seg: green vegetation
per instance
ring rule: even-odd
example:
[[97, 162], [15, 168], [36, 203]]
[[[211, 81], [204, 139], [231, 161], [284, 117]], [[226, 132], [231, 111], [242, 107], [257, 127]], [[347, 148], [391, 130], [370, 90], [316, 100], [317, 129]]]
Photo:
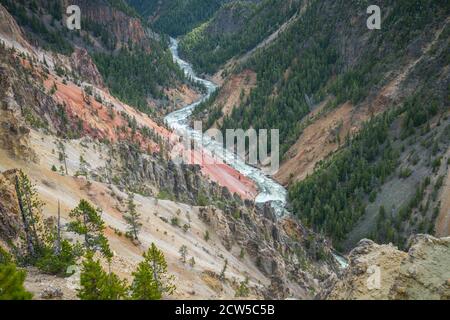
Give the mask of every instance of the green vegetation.
[[131, 288], [131, 297], [136, 300], [157, 300], [161, 299], [163, 295], [172, 295], [176, 289], [174, 282], [174, 277], [167, 273], [167, 263], [163, 253], [152, 243], [147, 252], [143, 254], [144, 259], [138, 266], [136, 270], [133, 274], [134, 279]]
[[59, 221], [55, 221], [51, 219], [43, 222], [42, 213], [43, 202], [38, 197], [36, 189], [27, 176], [22, 171], [18, 171], [15, 181], [15, 184], [21, 217], [23, 235], [20, 240], [16, 245], [10, 244], [13, 255], [10, 255], [0, 248], [0, 300], [5, 299], [31, 299], [31, 294], [27, 292], [23, 287], [23, 283], [26, 276], [26, 272], [17, 268], [17, 265], [22, 266], [34, 266], [40, 269], [42, 272], [59, 276], [66, 276], [66, 272], [69, 266], [75, 265], [77, 260], [82, 254], [82, 248], [77, 245], [73, 245], [68, 241], [61, 238], [61, 227]]
[[167, 263], [163, 253], [152, 243], [148, 251], [143, 254], [144, 260], [138, 264], [137, 269], [132, 273], [133, 277], [132, 285], [129, 285], [126, 280], [121, 280], [114, 272], [106, 272], [101, 265], [100, 260], [94, 258], [94, 252], [88, 251], [82, 264], [82, 270], [80, 276], [80, 289], [78, 289], [78, 297], [83, 300], [126, 300], [130, 299], [137, 300], [159, 300], [165, 295], [172, 295], [176, 288], [173, 283], [175, 278], [167, 273]]
[[147, 99], [152, 98], [160, 99], [164, 97], [163, 89], [168, 87], [174, 84], [174, 79], [183, 79], [183, 75], [179, 68], [175, 65], [169, 52], [155, 46], [152, 51], [148, 53], [138, 49], [131, 51], [123, 49], [116, 54], [111, 55], [107, 53], [94, 53], [93, 57], [98, 68], [108, 86], [113, 94], [123, 101], [131, 105], [136, 107], [141, 111], [150, 114], [152, 111], [148, 104]]
[[26, 291], [23, 285], [26, 276], [26, 272], [22, 270], [19, 270], [9, 254], [0, 247], [0, 300], [28, 300], [32, 298], [32, 294]]
[[172, 217], [170, 221], [172, 226], [179, 227], [179, 221], [178, 217]]
[[[320, 165], [310, 177], [289, 187], [289, 196], [294, 210], [303, 222], [320, 232], [327, 234], [333, 239], [335, 247], [339, 249], [342, 242], [353, 228], [360, 217], [364, 215], [368, 204], [375, 201], [377, 190], [396, 172], [402, 147], [400, 138], [416, 139], [424, 129], [430, 126], [430, 120], [445, 110], [445, 100], [439, 95], [435, 96], [428, 81], [425, 85], [412, 96], [406, 100], [403, 106], [372, 119], [366, 123], [359, 133], [351, 139], [348, 137], [341, 150]], [[391, 211], [381, 206], [378, 213], [377, 224], [370, 236], [379, 242], [393, 242], [403, 248], [411, 231], [433, 232], [432, 228], [435, 217], [413, 221], [412, 216], [414, 210], [426, 214], [431, 201], [436, 201], [437, 192], [432, 192], [431, 199], [424, 205], [425, 188], [431, 183], [428, 176], [417, 188], [415, 195], [404, 205]], [[400, 168], [398, 175], [401, 180], [408, 177], [414, 172], [409, 168]], [[409, 116], [423, 109], [418, 122], [410, 121]], [[430, 143], [429, 152], [440, 149], [439, 144]], [[442, 179], [438, 177], [436, 181], [437, 190], [442, 185]], [[401, 123], [400, 131], [395, 129], [394, 122]], [[429, 165], [433, 171], [433, 161]], [[441, 140], [447, 146], [447, 141]], [[436, 101], [435, 105], [429, 101]]]
[[[31, 30], [34, 34], [27, 33], [27, 36], [32, 38], [33, 40], [40, 41], [46, 49], [65, 54], [69, 54], [73, 52], [73, 46], [65, 37], [66, 29], [59, 30], [53, 27], [49, 28], [42, 21], [39, 15], [39, 11], [35, 2], [34, 1], [14, 0], [0, 0], [0, 2], [16, 20], [19, 24], [27, 29]], [[48, 2], [41, 2], [42, 7], [39, 10], [47, 10], [54, 19], [61, 21], [63, 12], [62, 3], [59, 1], [52, 1]], [[28, 6], [31, 10], [25, 10]]]
[[162, 200], [169, 200], [174, 201], [176, 199], [174, 195], [168, 191], [163, 189], [164, 190], [160, 190], [157, 196], [157, 199]]
[[[379, 213], [376, 226], [372, 233], [372, 238], [381, 242], [392, 242], [403, 248], [407, 247], [409, 235], [412, 233], [427, 233], [432, 234], [435, 232], [434, 228], [436, 219], [439, 213], [440, 203], [437, 199], [438, 192], [442, 186], [444, 177], [443, 175], [425, 176], [422, 181], [417, 185], [414, 195], [397, 210], [386, 211], [384, 207], [380, 207]], [[434, 179], [434, 186], [431, 180]]]
[[219, 276], [219, 278], [221, 281], [225, 281], [226, 279], [226, 271], [228, 267], [228, 260], [226, 259], [225, 258], [224, 265]]
[[184, 265], [187, 261], [187, 258], [188, 250], [186, 245], [182, 245], [179, 250], [180, 256], [180, 260]]
[[87, 201], [83, 199], [80, 202], [77, 207], [72, 210], [68, 215], [74, 220], [69, 223], [68, 230], [76, 233], [82, 236], [84, 240], [84, 246], [90, 251], [95, 251], [99, 250], [103, 255], [109, 259], [113, 258], [106, 238], [103, 234], [105, 227], [104, 223], [101, 217], [101, 209], [96, 209]]
[[211, 17], [220, 6], [223, 0], [167, 0], [163, 1], [157, 0], [128, 0], [128, 3], [132, 6], [145, 17], [157, 17], [152, 24], [153, 28], [158, 31], [168, 34], [175, 37], [186, 33], [194, 28], [199, 24]]
[[244, 281], [241, 281], [239, 286], [235, 293], [235, 297], [248, 297], [250, 291], [248, 287], [248, 284], [249, 280], [247, 276]]
[[[367, 97], [372, 89], [384, 84], [386, 73], [405, 62], [405, 51], [408, 45], [426, 26], [438, 21], [443, 21], [450, 11], [449, 6], [441, 3], [422, 0], [412, 1], [406, 0], [391, 2], [392, 10], [387, 17], [380, 32], [371, 32], [367, 34], [369, 38], [363, 51], [355, 55], [354, 64], [349, 64], [347, 54], [342, 50], [336, 30], [342, 30], [341, 22], [350, 20], [348, 7], [353, 12], [359, 10], [365, 13], [366, 3], [340, 0], [332, 4], [326, 4], [322, 1], [311, 2], [299, 20], [295, 20], [277, 39], [272, 45], [258, 51], [246, 62], [232, 71], [237, 73], [246, 68], [254, 70], [257, 74], [257, 85], [251, 92], [248, 98], [235, 108], [230, 116], [225, 117], [222, 128], [241, 128], [245, 130], [251, 127], [256, 129], [275, 128], [280, 129], [281, 152], [284, 156], [290, 146], [295, 143], [302, 131], [302, 120], [318, 102], [323, 101], [326, 96], [331, 98], [327, 108], [332, 108], [348, 100], [355, 105]], [[208, 123], [213, 123], [221, 114], [213, 111]], [[357, 32], [362, 33], [368, 32], [364, 24]], [[422, 117], [421, 113], [412, 112], [411, 117]], [[424, 70], [423, 75], [429, 74], [431, 70]], [[223, 47], [216, 43], [214, 47]]]
[[209, 202], [209, 200], [205, 193], [202, 191], [200, 191], [197, 196], [197, 205], [200, 206], [207, 206]]
[[26, 291], [23, 285], [26, 276], [26, 272], [22, 270], [18, 270], [15, 264], [11, 263], [6, 264], [0, 264], [0, 300], [28, 300], [32, 298], [32, 294]]
[[[338, 58], [337, 52], [332, 43], [334, 30], [333, 26], [322, 13], [320, 5], [314, 2], [301, 19], [279, 37], [276, 44], [263, 51], [259, 51], [244, 67], [248, 67], [254, 70], [258, 75], [257, 87], [251, 91], [249, 98], [241, 105], [233, 110], [231, 116], [225, 117], [222, 128], [242, 128], [246, 130], [251, 126], [256, 129], [267, 128], [278, 128], [280, 132], [281, 149], [282, 155], [299, 135], [298, 121], [311, 111], [305, 100], [305, 95], [313, 95], [315, 100], [320, 99], [318, 92], [321, 87], [325, 85], [331, 75]], [[308, 38], [308, 46], [304, 49], [303, 44]], [[286, 69], [290, 70], [289, 77], [285, 76]], [[271, 95], [277, 90], [277, 96]]]
[[138, 235], [140, 230], [142, 226], [142, 223], [140, 222], [141, 216], [137, 211], [135, 202], [134, 201], [134, 195], [131, 193], [128, 194], [127, 207], [127, 213], [123, 215], [125, 222], [126, 220], [129, 230], [130, 231], [128, 231], [134, 240], [138, 240]]
[[62, 239], [59, 247], [57, 251], [51, 248], [46, 248], [39, 259], [36, 263], [36, 266], [44, 273], [61, 276], [68, 276], [67, 272], [68, 266], [76, 265], [77, 259], [81, 256], [83, 252], [83, 248], [79, 245], [72, 245], [67, 239]]
[[210, 238], [210, 235], [208, 230], [206, 230], [204, 234], [204, 237], [203, 237], [206, 242], [208, 242]]
[[120, 280], [116, 274], [110, 272], [110, 273], [105, 272], [102, 267], [99, 260], [94, 260], [93, 254], [92, 252], [88, 252], [82, 264], [82, 270], [80, 276], [80, 289], [76, 290], [78, 291], [77, 296], [83, 300], [119, 300], [127, 298], [127, 284], [125, 280]]
[[[167, 274], [167, 264], [163, 254], [153, 243], [144, 256], [144, 261], [139, 264], [137, 270], [133, 273], [134, 279], [131, 287], [112, 272], [104, 271], [100, 260], [94, 258], [95, 252], [99, 251], [110, 267], [113, 256], [107, 239], [103, 234], [105, 227], [99, 209], [95, 209], [87, 200], [81, 200], [78, 206], [70, 212], [69, 216], [75, 220], [69, 223], [68, 229], [84, 237], [84, 248], [79, 244], [73, 245], [61, 237], [59, 222], [55, 225], [42, 224], [41, 217], [42, 203], [37, 196], [37, 192], [26, 175], [20, 171], [16, 182], [16, 186], [24, 227], [25, 235], [22, 243], [17, 247], [13, 248], [17, 261], [23, 265], [34, 265], [46, 273], [64, 276], [68, 267], [77, 264], [77, 260], [83, 253], [83, 249], [87, 249], [83, 260], [78, 297], [85, 300], [155, 299], [161, 299], [162, 295], [169, 295], [174, 292], [173, 277]], [[22, 288], [26, 273], [18, 269], [10, 256], [0, 247], [0, 299], [30, 299], [31, 295]], [[135, 210], [131, 199], [129, 199], [129, 210]]]
[[[263, 40], [278, 29], [284, 21], [287, 21], [299, 8], [295, 5], [291, 5], [285, 1], [273, 0], [263, 0], [260, 4], [256, 4], [249, 2], [235, 1], [224, 5], [211, 20], [201, 25], [183, 37], [180, 43], [180, 53], [195, 65], [196, 70], [202, 72], [213, 73], [223, 64], [234, 56], [248, 52], [255, 47]], [[211, 25], [218, 23], [220, 28], [224, 28], [229, 27], [220, 25], [222, 16], [232, 16], [232, 23], [238, 26], [229, 26], [231, 29], [237, 28], [228, 32], [211, 32]], [[242, 28], [238, 27], [242, 23]]]
[[300, 183], [293, 185], [289, 190], [289, 195], [295, 212], [299, 213], [302, 220], [308, 225], [331, 236], [336, 244], [343, 239], [357, 221], [365, 212], [366, 196], [383, 183], [386, 178], [396, 169], [399, 154], [392, 147], [388, 132], [393, 115], [386, 115], [370, 121], [355, 138], [347, 140], [345, 148], [330, 160], [323, 163], [315, 173]]
[[133, 7], [132, 7], [124, 0], [108, 0], [108, 1], [112, 7], [116, 8], [118, 10], [123, 12], [128, 15], [128, 16], [137, 18], [141, 18], [140, 16]]
[[[112, 94], [124, 102], [146, 113], [151, 113], [152, 111], [148, 104], [149, 99], [165, 99], [164, 90], [179, 81], [186, 81], [184, 74], [172, 60], [171, 54], [167, 51], [167, 38], [160, 40], [147, 36], [144, 41], [136, 42], [132, 40], [124, 41], [122, 35], [117, 33], [117, 29], [123, 29], [110, 25], [108, 21], [94, 19], [89, 15], [82, 15], [82, 31], [70, 31], [65, 27], [62, 15], [64, 11], [61, 1], [42, 1], [38, 4], [34, 1], [20, 1], [1, 0], [1, 2], [14, 17], [20, 26], [27, 30], [27, 38], [40, 45], [45, 49], [69, 55], [73, 52], [73, 44], [86, 48], [93, 59]], [[124, 19], [140, 18], [139, 14], [123, 0], [109, 0], [102, 5], [109, 5], [127, 15]], [[83, 77], [83, 75], [73, 74], [56, 65], [56, 72], [61, 76]], [[37, 122], [32, 113], [28, 113], [27, 120], [37, 127], [45, 127], [46, 123]], [[62, 121], [66, 133], [70, 138], [77, 137], [77, 132], [71, 132], [66, 121]], [[61, 106], [60, 110], [61, 116], [65, 116], [65, 107]], [[50, 89], [50, 94], [54, 94], [57, 88], [55, 86]], [[98, 102], [102, 102], [99, 96], [93, 96]], [[145, 22], [141, 21], [145, 29]], [[122, 23], [113, 21], [113, 24]]]
[[62, 240], [60, 236], [61, 230], [59, 223], [52, 221], [44, 224], [42, 220], [42, 208], [44, 204], [39, 198], [35, 187], [27, 176], [21, 171], [19, 171], [16, 180], [16, 188], [22, 219], [25, 236], [14, 251], [18, 262], [22, 265], [34, 265], [44, 272], [59, 275], [65, 275], [68, 266], [75, 264], [77, 258], [81, 253], [78, 247], [72, 245], [66, 240]]

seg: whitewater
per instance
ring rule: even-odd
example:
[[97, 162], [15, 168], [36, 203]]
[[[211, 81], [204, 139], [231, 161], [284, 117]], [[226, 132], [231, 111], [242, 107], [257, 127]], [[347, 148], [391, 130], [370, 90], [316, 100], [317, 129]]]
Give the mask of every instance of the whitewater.
[[166, 123], [172, 130], [183, 133], [183, 135], [188, 136], [208, 151], [215, 155], [243, 175], [247, 177], [254, 182], [258, 189], [259, 193], [254, 201], [257, 203], [263, 203], [270, 202], [276, 214], [280, 217], [288, 213], [285, 208], [287, 201], [287, 192], [285, 188], [268, 176], [260, 169], [247, 164], [243, 160], [236, 158], [235, 154], [226, 149], [222, 144], [217, 142], [206, 135], [190, 127], [189, 118], [196, 107], [210, 97], [219, 86], [210, 81], [199, 77], [195, 72], [191, 64], [180, 58], [178, 50], [178, 40], [170, 38], [170, 50], [174, 60], [181, 68], [184, 72], [186, 76], [199, 83], [203, 84], [206, 89], [206, 93], [197, 101], [167, 115], [165, 118]]

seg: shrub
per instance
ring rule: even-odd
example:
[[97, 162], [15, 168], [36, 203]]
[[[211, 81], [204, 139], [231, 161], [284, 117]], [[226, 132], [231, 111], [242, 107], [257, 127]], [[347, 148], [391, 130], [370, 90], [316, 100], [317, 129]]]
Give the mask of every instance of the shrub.
[[36, 262], [36, 266], [44, 273], [56, 275], [63, 276], [67, 275], [66, 272], [69, 266], [77, 264], [76, 263], [77, 258], [82, 255], [82, 248], [78, 245], [73, 246], [66, 240], [61, 241], [61, 249], [59, 254], [55, 253], [53, 249], [49, 248], [45, 248], [44, 252], [41, 258]]

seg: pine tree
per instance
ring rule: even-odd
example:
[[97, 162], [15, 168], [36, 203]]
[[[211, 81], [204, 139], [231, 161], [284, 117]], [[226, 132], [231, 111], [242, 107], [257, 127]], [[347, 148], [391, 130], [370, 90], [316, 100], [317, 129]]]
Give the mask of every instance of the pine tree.
[[60, 202], [58, 199], [58, 209], [57, 213], [56, 230], [55, 234], [56, 234], [54, 247], [54, 251], [55, 255], [60, 255], [61, 251], [61, 211]]
[[133, 273], [134, 279], [131, 288], [132, 294], [132, 298], [136, 300], [157, 300], [161, 299], [163, 295], [172, 295], [176, 288], [173, 282], [175, 278], [167, 273], [167, 263], [165, 260], [164, 254], [152, 243], [148, 251], [143, 255], [144, 259], [138, 266], [136, 271]]
[[141, 226], [142, 228], [142, 224], [140, 221], [141, 215], [137, 212], [136, 208], [136, 204], [134, 202], [134, 195], [131, 193], [128, 194], [128, 199], [127, 204], [128, 210], [126, 215], [124, 215], [124, 218], [127, 223], [129, 227], [129, 231], [133, 236], [135, 240], [138, 240], [138, 236]]
[[225, 262], [222, 270], [220, 276], [219, 274], [219, 278], [221, 281], [225, 281], [226, 277], [226, 275], [225, 275], [228, 265], [228, 261], [229, 260], [225, 259]]
[[179, 250], [180, 256], [181, 254], [180, 261], [184, 264], [186, 263], [188, 250], [186, 245], [182, 245]]
[[27, 175], [22, 171], [20, 170], [16, 176], [16, 192], [19, 204], [25, 235], [25, 245], [27, 249], [27, 254], [22, 254], [26, 260], [35, 260], [41, 254], [43, 249], [44, 227], [42, 223], [42, 211], [43, 203], [39, 198], [35, 187], [31, 182]]
[[249, 280], [247, 276], [244, 281], [241, 281], [239, 286], [237, 290], [236, 291], [235, 296], [238, 297], [248, 297], [250, 291], [248, 287], [248, 284]]
[[[66, 152], [65, 145], [60, 141], [57, 146], [58, 146], [59, 152], [59, 159], [64, 165], [64, 170], [66, 175], [68, 175], [67, 162], [67, 157]], [[62, 110], [64, 110], [63, 108]]]
[[24, 243], [19, 243], [16, 253], [16, 258], [23, 264], [36, 266], [43, 272], [51, 274], [63, 274], [69, 265], [73, 265], [76, 259], [79, 255], [75, 247], [66, 240], [61, 240], [60, 226], [42, 222], [42, 208], [44, 204], [39, 198], [35, 187], [27, 176], [20, 170], [16, 176], [16, 191], [23, 224], [24, 234], [23, 239]]
[[244, 248], [241, 248], [239, 256], [239, 260], [240, 258], [242, 260], [245, 256], [245, 252]]
[[0, 300], [27, 300], [32, 298], [32, 294], [26, 291], [23, 285], [26, 276], [26, 272], [22, 270], [18, 270], [16, 266], [12, 261], [10, 255], [0, 247]]
[[108, 259], [112, 258], [112, 253], [110, 249], [106, 237], [102, 234], [105, 228], [104, 223], [101, 217], [101, 209], [96, 209], [87, 201], [83, 199], [80, 202], [77, 207], [72, 210], [68, 215], [75, 220], [68, 224], [68, 230], [76, 233], [84, 237], [84, 242], [86, 249], [95, 251], [98, 250], [102, 252]]
[[80, 289], [76, 290], [78, 291], [77, 296], [82, 300], [118, 300], [127, 299], [128, 286], [125, 280], [120, 280], [118, 276], [112, 272], [108, 273], [104, 271], [100, 264], [100, 260], [94, 260], [92, 250], [86, 254], [86, 257], [82, 264], [82, 270], [80, 276]]
[[18, 270], [15, 264], [11, 263], [6, 264], [0, 264], [0, 300], [28, 300], [32, 298], [32, 294], [26, 291], [23, 285], [24, 281], [26, 277], [26, 272], [22, 270]]
[[79, 172], [78, 170], [77, 175], [81, 175], [87, 177], [88, 175], [88, 164], [82, 155], [80, 155], [79, 160]]

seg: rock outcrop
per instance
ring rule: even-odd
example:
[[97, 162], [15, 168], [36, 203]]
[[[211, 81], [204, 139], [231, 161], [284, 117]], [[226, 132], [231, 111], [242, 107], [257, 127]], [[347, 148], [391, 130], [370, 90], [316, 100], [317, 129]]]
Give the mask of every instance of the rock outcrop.
[[[196, 165], [177, 165], [169, 160], [167, 161], [158, 157], [144, 154], [133, 146], [127, 143], [121, 143], [111, 148], [111, 168], [104, 168], [109, 175], [108, 179], [114, 177], [119, 186], [126, 187], [131, 187], [143, 194], [156, 196], [161, 191], [171, 194], [176, 200], [195, 205], [200, 195], [208, 199], [211, 200], [215, 197], [220, 197], [224, 191], [222, 187], [215, 183], [208, 180], [201, 172], [200, 166]], [[237, 202], [243, 202], [238, 197]], [[231, 195], [228, 199], [234, 199]]]
[[19, 45], [23, 48], [31, 52], [32, 50], [30, 46], [26, 40], [25, 40], [21, 29], [18, 25], [14, 19], [10, 14], [4, 7], [4, 6], [0, 4], [0, 39], [7, 42], [12, 43]]
[[450, 300], [450, 238], [437, 238], [427, 235], [416, 235], [411, 240], [412, 244], [408, 252], [401, 251], [392, 245], [379, 245], [370, 240], [362, 239], [349, 255], [350, 265], [339, 278], [330, 279], [324, 290], [319, 294], [318, 298], [335, 299], [399, 299], [403, 300], [412, 299], [441, 299]]
[[1, 149], [3, 149], [10, 153], [13, 157], [18, 158], [29, 160], [34, 160], [35, 158], [34, 152], [28, 147], [28, 135], [30, 131], [29, 129], [18, 121], [11, 110], [4, 110], [0, 109], [0, 139]]
[[231, 3], [220, 8], [213, 19], [208, 23], [207, 28], [207, 32], [212, 35], [215, 36], [226, 34], [232, 34], [238, 32], [243, 28], [253, 12], [253, 7], [248, 3], [255, 2], [260, 2], [258, 1], [241, 1], [235, 2], [231, 1]]
[[71, 56], [71, 62], [73, 70], [74, 70], [83, 77], [85, 81], [96, 86], [105, 90], [107, 90], [103, 81], [103, 79], [95, 64], [86, 49], [82, 48], [76, 48]]
[[138, 46], [146, 50], [151, 50], [151, 42], [149, 34], [142, 24], [141, 20], [136, 16], [131, 13], [126, 13], [121, 10], [126, 10], [118, 5], [116, 6], [104, 1], [77, 0], [72, 3], [78, 5], [79, 5], [84, 16], [84, 18], [92, 23], [107, 26], [110, 38], [112, 35], [113, 39], [114, 49], [118, 50], [129, 45]]
[[16, 170], [10, 170], [0, 174], [0, 241], [7, 243], [14, 242], [20, 234], [21, 228], [20, 230], [21, 223], [20, 212], [14, 182], [15, 177], [17, 173]]
[[[224, 246], [229, 250], [240, 248], [248, 255], [262, 273], [271, 279], [271, 283], [262, 294], [269, 299], [283, 299], [294, 296], [298, 297], [311, 298], [312, 292], [319, 289], [320, 283], [328, 275], [336, 271], [336, 261], [332, 258], [329, 244], [323, 239], [305, 228], [294, 219], [289, 217], [277, 219], [273, 213], [270, 204], [262, 206], [237, 208], [233, 211], [227, 210], [223, 211], [212, 207], [201, 208], [199, 217], [212, 228]], [[315, 254], [318, 247], [322, 251], [322, 255]]]
[[[28, 145], [29, 135], [30, 130], [20, 118], [18, 115], [19, 110], [24, 108], [19, 106], [16, 100], [16, 91], [21, 91], [26, 99], [32, 99], [32, 95], [29, 94], [28, 87], [18, 86], [17, 83], [18, 81], [16, 75], [8, 65], [4, 64], [0, 61], [0, 87], [2, 88], [0, 91], [0, 148], [6, 150], [12, 157], [32, 160], [36, 159], [34, 153]], [[7, 50], [2, 48], [1, 47], [0, 51], [2, 54]]]

